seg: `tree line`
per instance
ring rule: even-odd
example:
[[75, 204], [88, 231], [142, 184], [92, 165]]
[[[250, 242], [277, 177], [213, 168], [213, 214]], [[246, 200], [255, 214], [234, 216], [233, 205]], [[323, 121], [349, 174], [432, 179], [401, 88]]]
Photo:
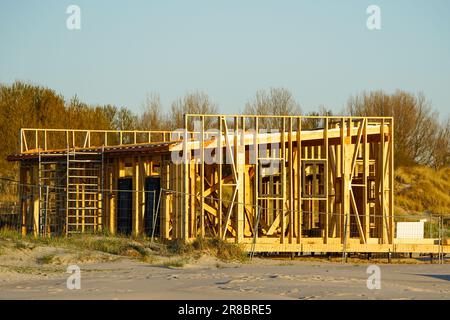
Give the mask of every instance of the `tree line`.
[[[175, 100], [169, 108], [163, 108], [159, 94], [152, 93], [147, 96], [142, 104], [140, 112], [134, 112], [128, 108], [111, 105], [90, 105], [82, 101], [76, 96], [68, 100], [52, 89], [37, 85], [17, 81], [8, 85], [0, 83], [0, 132], [2, 139], [2, 147], [0, 151], [0, 168], [2, 176], [15, 176], [14, 164], [6, 162], [6, 156], [18, 152], [18, 130], [23, 127], [44, 128], [99, 129], [122, 130], [171, 130], [184, 127], [183, 114], [214, 114], [219, 112], [218, 104], [203, 92], [191, 92]], [[435, 168], [450, 166], [450, 119], [442, 121], [439, 116], [423, 93], [416, 94], [398, 90], [391, 95], [382, 91], [363, 92], [348, 99], [347, 107], [340, 114], [359, 116], [393, 116], [395, 121], [394, 133], [395, 137], [395, 166], [426, 165]], [[242, 114], [254, 114], [297, 115], [302, 114], [300, 105], [290, 91], [284, 88], [272, 88], [257, 91], [253, 99], [247, 102], [242, 110]], [[332, 111], [321, 105], [315, 112], [308, 113], [308, 115], [333, 115]], [[273, 119], [266, 119], [265, 126], [277, 125]], [[312, 119], [310, 126], [315, 126]]]

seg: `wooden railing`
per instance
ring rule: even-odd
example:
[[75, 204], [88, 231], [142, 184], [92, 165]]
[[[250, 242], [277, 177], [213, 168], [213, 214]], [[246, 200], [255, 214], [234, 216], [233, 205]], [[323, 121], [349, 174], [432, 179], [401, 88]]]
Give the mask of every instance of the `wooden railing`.
[[163, 142], [175, 141], [180, 140], [180, 133], [169, 131], [116, 130], [95, 130], [73, 129], [50, 129], [22, 128], [20, 131], [20, 153], [28, 152], [33, 150], [48, 151], [69, 148], [85, 148], [105, 146], [106, 147], [110, 146], [129, 145], [142, 143]]

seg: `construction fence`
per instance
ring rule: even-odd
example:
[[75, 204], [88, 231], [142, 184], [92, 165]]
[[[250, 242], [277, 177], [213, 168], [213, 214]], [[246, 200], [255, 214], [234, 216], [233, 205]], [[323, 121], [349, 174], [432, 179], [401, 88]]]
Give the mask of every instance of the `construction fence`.
[[[50, 206], [51, 202], [60, 201], [64, 203], [64, 198], [67, 193], [66, 187], [62, 186], [35, 185], [23, 184], [11, 179], [0, 179], [0, 184], [2, 193], [0, 197], [0, 229], [5, 227], [22, 232], [24, 227], [17, 196], [21, 188], [31, 188], [40, 194], [40, 198], [44, 204], [39, 206], [39, 216], [41, 228], [39, 235], [44, 236], [51, 234], [65, 234], [62, 229], [68, 223], [65, 206]], [[342, 253], [344, 259], [347, 255], [345, 241], [349, 239], [357, 239], [361, 233], [361, 220], [351, 213], [344, 217], [339, 213], [332, 213], [322, 212], [320, 206], [301, 212], [301, 231], [295, 230], [290, 232], [288, 227], [285, 231], [275, 230], [271, 237], [285, 237], [287, 242], [292, 242], [299, 238], [305, 239], [330, 238], [344, 238]], [[144, 236], [153, 240], [159, 238], [161, 204], [169, 197], [187, 196], [198, 199], [199, 195], [187, 194], [161, 188], [153, 191], [135, 191], [119, 185], [119, 190], [97, 190], [102, 195], [100, 199], [107, 199], [112, 191], [118, 192], [117, 221], [116, 233], [127, 236], [131, 235], [133, 219], [130, 211], [133, 194], [140, 192], [144, 194], [146, 205], [144, 221]], [[442, 247], [449, 244], [450, 234], [450, 215], [437, 215], [430, 213], [398, 214], [394, 216], [395, 228], [394, 238], [398, 242], [415, 240]], [[261, 228], [262, 224], [269, 225], [281, 214], [286, 211], [282, 203], [272, 202], [266, 202], [266, 206], [259, 205], [254, 212], [258, 213], [246, 221], [248, 225], [248, 233], [246, 237], [254, 246], [262, 239], [269, 237], [265, 229]], [[108, 224], [102, 223], [105, 216], [93, 202], [92, 207], [81, 207], [76, 209], [81, 212], [72, 223], [77, 224], [76, 233], [108, 232]], [[372, 214], [368, 223], [370, 229], [368, 238], [377, 238], [384, 230], [378, 230], [376, 220], [390, 218], [385, 216]], [[325, 219], [329, 221], [336, 221], [341, 227], [336, 229], [339, 234], [332, 234], [323, 227]], [[221, 201], [229, 207], [240, 204], [229, 196], [225, 195]], [[218, 237], [217, 229], [207, 227], [205, 231], [205, 237]], [[217, 201], [214, 197], [209, 196], [202, 200], [206, 203]], [[227, 235], [227, 225], [219, 225], [218, 228], [223, 228], [223, 235]], [[439, 251], [438, 260], [444, 259], [445, 254]], [[255, 209], [255, 204], [242, 204]], [[199, 218], [201, 214], [198, 208], [195, 213]], [[252, 257], [255, 253], [253, 249], [249, 251]], [[366, 243], [371, 239], [361, 239]], [[233, 220], [232, 212], [229, 220]], [[197, 226], [188, 226], [194, 229]], [[194, 223], [199, 221], [195, 218]]]

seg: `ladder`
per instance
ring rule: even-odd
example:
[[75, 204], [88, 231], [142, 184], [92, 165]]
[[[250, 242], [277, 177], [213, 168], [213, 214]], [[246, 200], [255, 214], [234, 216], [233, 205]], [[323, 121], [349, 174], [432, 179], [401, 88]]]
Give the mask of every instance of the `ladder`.
[[91, 151], [79, 151], [68, 148], [67, 153], [66, 168], [67, 172], [66, 177], [66, 234], [101, 231], [103, 176], [103, 147], [101, 152]]
[[59, 161], [47, 154], [39, 152], [38, 167], [38, 183], [39, 211], [39, 228], [38, 233], [42, 236], [48, 236], [62, 233], [64, 222], [63, 214], [65, 205], [64, 192], [63, 192], [65, 176], [64, 168]]

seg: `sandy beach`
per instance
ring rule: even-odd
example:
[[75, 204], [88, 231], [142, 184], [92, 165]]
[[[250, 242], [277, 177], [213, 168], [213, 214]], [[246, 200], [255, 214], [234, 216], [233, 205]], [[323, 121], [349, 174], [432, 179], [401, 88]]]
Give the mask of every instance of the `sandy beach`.
[[412, 264], [381, 264], [381, 289], [369, 290], [366, 284], [368, 276], [366, 272], [368, 264], [344, 264], [333, 262], [299, 261], [285, 261], [257, 258], [248, 263], [222, 263], [211, 257], [204, 256], [192, 263], [179, 267], [156, 266], [128, 259], [95, 263], [79, 264], [81, 271], [81, 289], [67, 290], [66, 282], [69, 275], [66, 271], [64, 265], [50, 266], [27, 270], [13, 269], [2, 266], [0, 273], [0, 299], [237, 299], [241, 300], [250, 299], [450, 299], [450, 265]]

